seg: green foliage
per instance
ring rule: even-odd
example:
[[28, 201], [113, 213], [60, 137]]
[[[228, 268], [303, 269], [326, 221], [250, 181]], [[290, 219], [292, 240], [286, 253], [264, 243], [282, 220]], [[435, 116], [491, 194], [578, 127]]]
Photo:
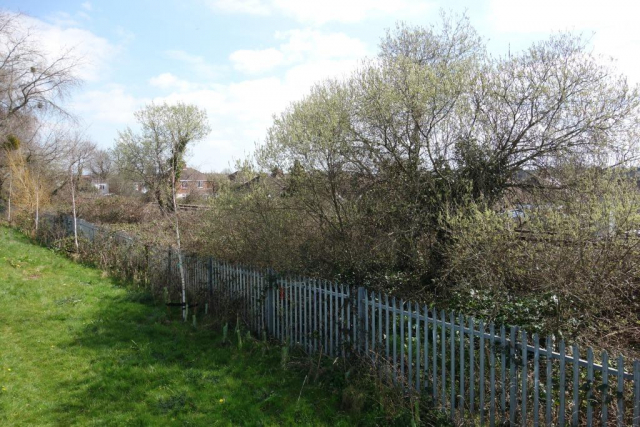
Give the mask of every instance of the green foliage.
[[640, 275], [637, 231], [640, 227], [640, 196], [635, 183], [619, 172], [582, 170], [573, 185], [549, 195], [529, 196], [529, 203], [519, 219], [475, 205], [444, 219], [452, 242], [446, 252], [446, 268], [439, 294], [435, 297], [441, 305], [502, 323], [518, 325], [532, 332], [555, 335], [573, 340], [588, 340], [597, 347], [634, 353], [639, 350], [634, 344], [634, 326], [640, 306], [634, 298], [628, 298], [640, 290], [637, 279]]
[[282, 369], [286, 369], [287, 365], [289, 361], [289, 347], [288, 342], [285, 342], [281, 349], [281, 365]]
[[136, 133], [129, 128], [119, 133], [113, 153], [118, 170], [133, 182], [137, 182], [145, 186], [149, 193], [163, 209], [171, 209], [171, 192], [179, 178], [181, 172], [184, 167], [184, 157], [190, 142], [204, 138], [210, 131], [205, 111], [195, 106], [181, 103], [170, 105], [165, 103], [160, 105], [151, 104], [136, 112], [135, 116], [141, 128], [140, 132]]
[[228, 343], [228, 323], [225, 323], [222, 329], [222, 343]]
[[5, 140], [2, 144], [1, 147], [5, 150], [9, 151], [13, 151], [19, 149], [21, 144], [21, 141], [16, 135], [10, 134], [8, 135], [7, 135]]
[[[634, 139], [640, 102], [637, 90], [628, 86], [624, 77], [589, 51], [584, 40], [569, 34], [558, 34], [504, 58], [487, 55], [484, 43], [466, 19], [445, 16], [439, 28], [399, 26], [383, 39], [378, 57], [364, 62], [358, 70], [343, 80], [330, 80], [314, 86], [308, 95], [275, 118], [256, 160], [261, 170], [289, 170], [279, 201], [268, 200], [259, 192], [238, 202], [243, 209], [229, 215], [252, 227], [251, 233], [270, 242], [258, 252], [272, 253], [276, 267], [284, 266], [335, 277], [359, 285], [378, 283], [387, 288], [405, 287], [402, 281], [412, 282], [412, 288], [431, 290], [442, 279], [445, 257], [451, 242], [443, 218], [471, 204], [494, 210], [512, 188], [528, 189], [532, 184], [514, 178], [525, 168], [550, 173], [557, 165], [580, 164], [591, 167], [618, 159], [621, 153], [636, 150]], [[223, 235], [245, 261], [257, 256], [248, 247], [249, 240], [235, 232]], [[292, 250], [286, 247], [289, 241], [298, 242]], [[398, 277], [402, 282], [390, 282], [389, 278]]]
[[[640, 96], [611, 65], [592, 53], [582, 37], [561, 33], [504, 57], [488, 55], [483, 41], [465, 18], [445, 16], [440, 26], [424, 27], [398, 26], [382, 40], [378, 57], [364, 61], [359, 69], [344, 79], [323, 81], [275, 118], [253, 166], [242, 171], [245, 175], [213, 200], [200, 236], [203, 249], [222, 259], [363, 286], [501, 322], [520, 324], [530, 330], [585, 339], [594, 326], [605, 328], [613, 337], [607, 346], [633, 347], [637, 341], [637, 300], [627, 297], [637, 289], [637, 254], [638, 216], [636, 170], [629, 169], [636, 153]], [[509, 218], [518, 207], [529, 206], [519, 218]], [[287, 171], [284, 176], [266, 174], [261, 171]]]

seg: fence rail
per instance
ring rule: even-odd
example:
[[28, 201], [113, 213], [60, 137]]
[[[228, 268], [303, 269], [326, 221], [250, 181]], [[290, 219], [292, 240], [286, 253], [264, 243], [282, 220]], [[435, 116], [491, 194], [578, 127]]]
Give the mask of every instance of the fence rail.
[[[287, 344], [299, 346], [309, 353], [321, 353], [334, 357], [358, 354], [367, 359], [383, 379], [395, 384], [406, 393], [425, 399], [449, 414], [452, 419], [472, 424], [509, 425], [640, 425], [640, 361], [625, 361], [623, 357], [612, 358], [605, 352], [596, 355], [590, 347], [583, 352], [578, 346], [529, 333], [514, 326], [496, 325], [390, 296], [319, 279], [277, 276], [274, 272], [238, 266], [211, 258], [184, 254], [183, 263], [189, 299], [207, 302], [214, 310], [233, 306], [251, 329]], [[173, 249], [145, 248], [142, 264], [149, 282], [156, 286], [166, 286], [169, 292], [178, 291], [178, 257]], [[128, 236], [78, 220], [78, 232], [89, 244], [103, 245], [110, 241], [130, 249], [137, 242]], [[68, 217], [58, 218], [45, 214], [44, 219], [62, 226], [65, 234], [72, 234], [72, 223]]]

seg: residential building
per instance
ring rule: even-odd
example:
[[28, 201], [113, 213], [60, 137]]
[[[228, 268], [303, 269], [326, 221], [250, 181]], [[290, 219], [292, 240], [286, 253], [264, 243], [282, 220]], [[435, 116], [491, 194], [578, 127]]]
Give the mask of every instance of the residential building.
[[82, 177], [86, 183], [93, 187], [97, 190], [98, 194], [103, 196], [105, 195], [109, 195], [110, 193], [109, 189], [109, 185], [107, 181], [96, 176], [90, 175], [83, 175]]
[[180, 175], [178, 184], [176, 190], [176, 198], [185, 198], [190, 195], [193, 196], [202, 196], [207, 197], [213, 195], [215, 190], [213, 181], [205, 174], [195, 169], [189, 167], [185, 167]]

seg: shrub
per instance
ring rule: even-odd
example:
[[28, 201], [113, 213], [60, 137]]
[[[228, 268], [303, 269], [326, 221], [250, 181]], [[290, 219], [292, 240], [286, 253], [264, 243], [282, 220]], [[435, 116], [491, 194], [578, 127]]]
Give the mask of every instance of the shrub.
[[531, 205], [522, 220], [516, 220], [503, 213], [474, 206], [446, 219], [452, 241], [446, 250], [446, 261], [438, 299], [441, 304], [494, 321], [522, 326], [530, 331], [581, 341], [602, 348], [639, 352], [640, 332], [638, 325], [640, 309], [640, 240], [635, 234], [640, 227], [640, 200], [635, 184], [609, 176], [582, 178], [581, 188], [556, 195], [555, 199]]
[[134, 197], [112, 196], [100, 197], [88, 200], [81, 204], [80, 209], [79, 216], [88, 221], [96, 223], [109, 224], [119, 224], [123, 223], [130, 224], [138, 223], [143, 221], [145, 212], [145, 204], [140, 198]]

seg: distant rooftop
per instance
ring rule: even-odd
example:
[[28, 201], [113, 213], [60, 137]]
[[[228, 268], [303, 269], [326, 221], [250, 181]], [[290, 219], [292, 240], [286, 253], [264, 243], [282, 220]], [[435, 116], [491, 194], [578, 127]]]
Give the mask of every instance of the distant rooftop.
[[180, 176], [180, 181], [207, 181], [208, 179], [207, 174], [201, 172], [193, 168], [187, 167], [183, 169], [183, 170]]

